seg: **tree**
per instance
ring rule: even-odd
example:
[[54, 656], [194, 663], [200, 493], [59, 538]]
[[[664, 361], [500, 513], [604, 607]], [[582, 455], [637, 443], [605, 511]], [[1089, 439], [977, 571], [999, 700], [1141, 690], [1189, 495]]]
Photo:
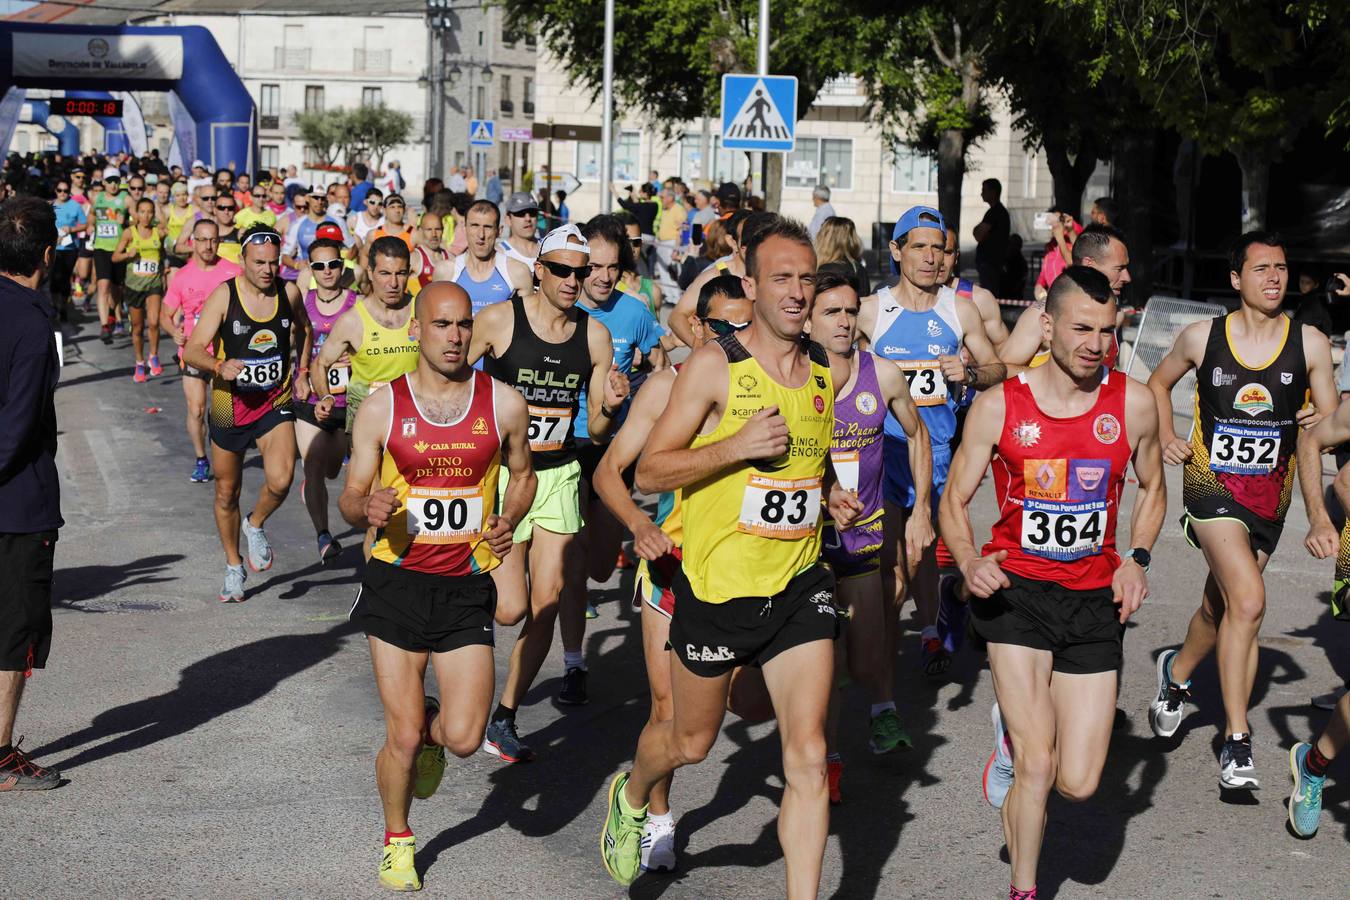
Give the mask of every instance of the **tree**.
[[378, 105], [364, 105], [347, 114], [347, 126], [356, 143], [347, 159], [348, 163], [356, 161], [354, 157], [368, 155], [377, 170], [381, 169], [385, 154], [393, 147], [407, 142], [413, 130], [413, 118], [407, 113], [389, 108], [382, 103]]
[[349, 126], [347, 111], [340, 109], [297, 112], [292, 116], [305, 144], [313, 149], [317, 157], [315, 161], [331, 167], [340, 159], [345, 159], [350, 151], [352, 143], [352, 132]]

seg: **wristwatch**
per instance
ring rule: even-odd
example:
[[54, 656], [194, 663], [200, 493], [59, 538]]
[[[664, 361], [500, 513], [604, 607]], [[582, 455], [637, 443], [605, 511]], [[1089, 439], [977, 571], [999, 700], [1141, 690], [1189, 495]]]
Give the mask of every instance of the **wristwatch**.
[[1122, 558], [1127, 558], [1132, 560], [1146, 572], [1149, 570], [1151, 562], [1151, 553], [1147, 550], [1143, 548], [1133, 548], [1124, 553]]

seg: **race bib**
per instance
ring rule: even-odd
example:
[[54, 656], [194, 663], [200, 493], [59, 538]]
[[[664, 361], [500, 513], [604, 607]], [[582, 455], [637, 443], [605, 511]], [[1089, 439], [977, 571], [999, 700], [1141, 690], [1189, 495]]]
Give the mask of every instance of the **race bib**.
[[748, 476], [738, 523], [738, 531], [774, 539], [798, 539], [810, 536], [815, 530], [820, 519], [822, 491], [822, 479], [818, 477], [794, 480], [776, 479], [753, 473]]
[[110, 239], [117, 238], [120, 233], [120, 226], [115, 222], [100, 221], [96, 225], [96, 238], [101, 239]]
[[244, 360], [244, 367], [234, 381], [237, 389], [243, 391], [260, 391], [274, 389], [282, 380], [286, 367], [280, 356], [267, 357]]
[[903, 373], [916, 406], [932, 406], [945, 404], [949, 397], [947, 383], [941, 371], [940, 363], [936, 360], [897, 362]]
[[567, 435], [571, 432], [573, 414], [571, 408], [553, 408], [530, 405], [528, 437], [532, 451], [549, 451], [562, 449]]
[[1028, 498], [1023, 500], [1021, 547], [1029, 554], [1060, 562], [1072, 561], [1101, 552], [1107, 520], [1107, 503], [1103, 500], [1074, 503], [1045, 502]]
[[159, 274], [159, 261], [146, 259], [137, 257], [133, 265], [132, 270], [134, 274], [142, 276], [154, 276]]
[[350, 366], [333, 366], [328, 369], [327, 384], [328, 392], [334, 395], [346, 394], [350, 378]]
[[838, 484], [845, 490], [857, 492], [860, 479], [860, 455], [858, 451], [831, 451], [831, 460]]
[[484, 501], [480, 487], [448, 488], [427, 488], [412, 486], [406, 499], [407, 520], [407, 532], [415, 544], [447, 544], [471, 542], [480, 538], [484, 529]]
[[1210, 449], [1210, 470], [1241, 475], [1267, 474], [1274, 470], [1278, 460], [1281, 440], [1278, 429], [1236, 426], [1216, 422]]

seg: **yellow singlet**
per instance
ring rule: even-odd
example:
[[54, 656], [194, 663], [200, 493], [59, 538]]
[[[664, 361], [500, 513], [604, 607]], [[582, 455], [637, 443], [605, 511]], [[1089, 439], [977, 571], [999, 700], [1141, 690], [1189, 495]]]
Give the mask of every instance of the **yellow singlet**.
[[181, 209], [176, 206], [171, 205], [168, 212], [166, 225], [167, 235], [167, 246], [171, 249], [178, 239], [185, 224], [192, 216], [195, 209], [190, 205]]
[[415, 315], [415, 301], [408, 306], [409, 321], [398, 328], [387, 328], [374, 319], [367, 308], [364, 298], [356, 302], [355, 307], [362, 322], [361, 346], [351, 357], [351, 380], [373, 386], [390, 382], [399, 376], [416, 368], [419, 349], [419, 343], [408, 334], [412, 316]]
[[711, 433], [694, 437], [692, 449], [725, 439], [739, 431], [745, 420], [767, 406], [776, 405], [790, 432], [790, 451], [781, 459], [734, 465], [707, 479], [682, 488], [681, 517], [684, 523], [683, 568], [696, 597], [705, 602], [722, 603], [738, 597], [775, 595], [795, 576], [818, 562], [823, 481], [833, 428], [833, 389], [828, 359], [819, 345], [810, 345], [810, 373], [802, 388], [788, 388], [772, 380], [733, 334], [717, 339], [729, 362], [729, 393], [721, 421]]

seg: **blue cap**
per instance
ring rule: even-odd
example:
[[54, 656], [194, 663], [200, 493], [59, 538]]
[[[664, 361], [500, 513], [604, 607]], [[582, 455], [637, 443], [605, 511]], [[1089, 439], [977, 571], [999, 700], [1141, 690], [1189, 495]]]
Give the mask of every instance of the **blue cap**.
[[[912, 229], [922, 227], [934, 227], [942, 231], [945, 237], [947, 229], [944, 219], [940, 211], [935, 208], [924, 206], [915, 206], [906, 211], [895, 224], [892, 233], [891, 241], [896, 241]], [[898, 264], [893, 257], [891, 263], [893, 272], [899, 274]], [[936, 219], [936, 223], [920, 220], [921, 215], [928, 216]]]

